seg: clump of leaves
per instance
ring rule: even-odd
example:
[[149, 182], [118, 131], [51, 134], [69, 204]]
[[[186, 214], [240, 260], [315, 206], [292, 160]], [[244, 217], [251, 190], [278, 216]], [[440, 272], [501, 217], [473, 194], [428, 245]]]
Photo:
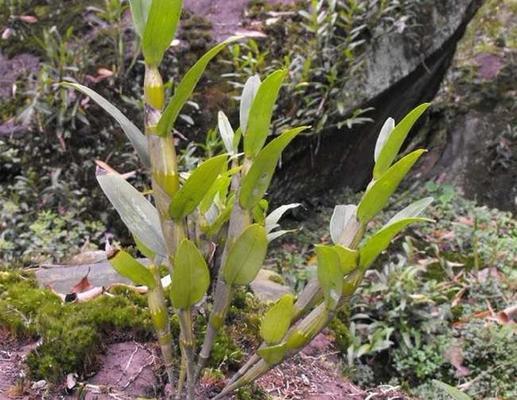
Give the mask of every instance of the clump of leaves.
[[[268, 142], [268, 138], [275, 103], [289, 71], [281, 69], [270, 73], [263, 81], [257, 76], [250, 77], [243, 89], [239, 114], [239, 128], [235, 129], [223, 112], [219, 112], [219, 131], [226, 152], [206, 159], [187, 174], [179, 174], [173, 132], [176, 120], [210, 61], [237, 38], [231, 38], [211, 49], [194, 64], [177, 85], [170, 99], [166, 99], [162, 78], [158, 68], [175, 34], [183, 2], [162, 0], [130, 1], [135, 29], [141, 40], [145, 65], [144, 92], [145, 110], [144, 133], [115, 107], [96, 92], [77, 83], [63, 84], [89, 96], [117, 120], [151, 175], [152, 201], [126, 181], [124, 175], [98, 160], [97, 181], [133, 236], [138, 249], [150, 262], [145, 266], [123, 249], [107, 246], [108, 259], [116, 270], [137, 284], [148, 287], [148, 303], [170, 384], [175, 382], [173, 350], [166, 296], [170, 297], [180, 329], [178, 340], [182, 359], [176, 396], [193, 399], [198, 378], [215, 350], [216, 338], [226, 322], [234, 294], [256, 277], [265, 260], [269, 242], [287, 233], [279, 229], [278, 222], [284, 213], [296, 205], [286, 205], [270, 212], [265, 197], [282, 152], [307, 126], [290, 128]], [[412, 126], [430, 104], [421, 104], [397, 124], [390, 118], [384, 124], [375, 148], [373, 179], [358, 205], [337, 205], [329, 224], [333, 245], [316, 245], [317, 275], [298, 296], [284, 295], [262, 315], [259, 333], [263, 342], [214, 399], [221, 399], [255, 380], [277, 365], [297, 353], [328, 325], [338, 311], [357, 290], [367, 270], [398, 233], [412, 223], [430, 221], [419, 216], [431, 202], [431, 198], [422, 199], [401, 210], [380, 229], [363, 240], [369, 224], [385, 206], [405, 176], [426, 150], [418, 149], [397, 160], [398, 153]], [[197, 305], [208, 298], [209, 323], [198, 355], [196, 350]], [[162, 265], [168, 266], [169, 276], [162, 278], [159, 272]], [[183, 395], [184, 377], [187, 389]]]

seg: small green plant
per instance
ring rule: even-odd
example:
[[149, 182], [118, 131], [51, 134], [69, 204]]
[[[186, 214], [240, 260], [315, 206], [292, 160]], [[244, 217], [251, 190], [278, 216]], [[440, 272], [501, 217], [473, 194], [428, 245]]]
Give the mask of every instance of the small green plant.
[[[188, 173], [179, 174], [172, 131], [176, 120], [209, 62], [229, 44], [239, 38], [231, 38], [215, 46], [199, 59], [176, 86], [172, 96], [166, 105], [163, 82], [158, 67], [175, 34], [182, 8], [182, 1], [158, 0], [134, 0], [130, 2], [135, 28], [141, 40], [146, 69], [144, 83], [145, 117], [145, 134], [108, 101], [90, 89], [77, 83], [63, 84], [87, 94], [118, 121], [151, 175], [153, 202], [127, 182], [125, 177], [98, 160], [97, 181], [133, 236], [137, 247], [149, 261], [148, 266], [141, 263], [124, 250], [107, 246], [108, 259], [117, 271], [139, 285], [147, 286], [149, 307], [171, 386], [176, 382], [169, 317], [165, 299], [169, 295], [180, 327], [181, 366], [175, 391], [177, 398], [193, 399], [197, 382], [212, 353], [216, 337], [223, 326], [234, 295], [239, 287], [248, 285], [256, 276], [263, 264], [270, 241], [286, 232], [278, 229], [279, 218], [294, 205], [283, 206], [269, 213], [265, 196], [282, 152], [288, 144], [309, 127], [305, 126], [288, 129], [267, 143], [275, 103], [288, 70], [275, 70], [262, 81], [258, 76], [250, 77], [243, 88], [240, 107], [240, 126], [236, 131], [223, 113], [219, 113], [219, 131], [226, 152], [206, 159]], [[430, 104], [424, 104], [411, 111], [397, 126], [391, 118], [386, 121], [376, 145], [373, 178], [358, 205], [337, 205], [330, 223], [331, 244], [316, 245], [317, 276], [308, 283], [297, 298], [286, 294], [262, 316], [260, 331], [263, 343], [214, 399], [221, 399], [257, 379], [272, 368], [298, 352], [326, 327], [359, 286], [367, 270], [397, 233], [412, 223], [430, 221], [419, 216], [433, 199], [427, 198], [415, 202], [396, 214], [384, 227], [363, 240], [369, 223], [383, 209], [401, 181], [424, 152], [419, 149], [395, 161], [410, 128]], [[197, 356], [195, 332], [197, 305], [208, 298], [212, 299], [206, 334]], [[170, 274], [161, 279], [159, 268], [166, 265]]]

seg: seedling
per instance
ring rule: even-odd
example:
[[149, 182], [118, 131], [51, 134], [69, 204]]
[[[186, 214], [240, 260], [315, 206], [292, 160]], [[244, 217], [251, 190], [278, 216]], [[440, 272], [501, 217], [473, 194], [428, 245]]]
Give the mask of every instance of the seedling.
[[[150, 262], [141, 263], [122, 249], [108, 248], [108, 258], [115, 269], [138, 285], [148, 286], [148, 302], [170, 384], [177, 382], [175, 393], [177, 398], [194, 399], [196, 383], [210, 356], [215, 337], [223, 325], [235, 288], [250, 284], [263, 265], [269, 242], [286, 232], [276, 229], [281, 215], [297, 204], [283, 206], [268, 214], [265, 196], [281, 154], [288, 144], [309, 127], [305, 126], [288, 129], [268, 142], [274, 106], [287, 70], [277, 70], [261, 81], [258, 76], [249, 77], [241, 96], [239, 127], [235, 130], [223, 113], [219, 112], [219, 130], [226, 152], [203, 161], [185, 177], [179, 175], [172, 132], [177, 117], [194, 90], [208, 63], [229, 44], [239, 38], [230, 38], [208, 51], [184, 76], [167, 102], [158, 67], [175, 34], [182, 8], [181, 0], [131, 0], [131, 7], [135, 29], [141, 40], [146, 70], [144, 84], [145, 116], [145, 134], [108, 101], [90, 89], [76, 83], [64, 84], [89, 96], [117, 120], [151, 175], [152, 201], [128, 183], [124, 177], [102, 162], [98, 162], [97, 179], [102, 189], [135, 239], [135, 244]], [[222, 399], [238, 388], [252, 382], [272, 368], [298, 352], [326, 326], [359, 286], [367, 270], [396, 235], [410, 223], [428, 221], [418, 216], [432, 202], [429, 198], [418, 201], [399, 212], [382, 228], [366, 240], [362, 240], [369, 222], [384, 208], [393, 192], [425, 150], [417, 150], [394, 162], [411, 127], [429, 105], [424, 104], [411, 111], [397, 126], [391, 118], [386, 121], [376, 145], [373, 179], [358, 205], [337, 205], [329, 225], [333, 244], [317, 245], [318, 274], [296, 298], [285, 295], [264, 314], [260, 333], [264, 342], [214, 399]], [[203, 343], [198, 355], [195, 347], [194, 324], [199, 302], [211, 302], [211, 311]], [[181, 332], [179, 339], [171, 336], [166, 296], [170, 299], [180, 324]], [[182, 356], [180, 372], [175, 374], [172, 347], [174, 340], [178, 340]], [[158, 268], [167, 265], [169, 276], [161, 279]], [[207, 293], [213, 279], [216, 287], [212, 293]], [[188, 384], [183, 394], [184, 378]]]

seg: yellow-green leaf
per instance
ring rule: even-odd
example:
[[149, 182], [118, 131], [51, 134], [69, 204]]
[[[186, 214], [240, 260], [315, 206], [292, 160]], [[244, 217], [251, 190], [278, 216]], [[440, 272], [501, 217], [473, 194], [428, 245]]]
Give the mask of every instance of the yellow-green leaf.
[[239, 201], [242, 207], [249, 210], [253, 209], [264, 196], [268, 188], [274, 173], [277, 164], [282, 152], [285, 148], [299, 133], [308, 128], [304, 126], [288, 130], [268, 143], [260, 152], [254, 161], [250, 169], [243, 179], [241, 188]]
[[160, 136], [165, 136], [172, 129], [177, 118], [181, 110], [192, 94], [194, 90], [209, 62], [227, 46], [227, 45], [240, 39], [242, 37], [231, 37], [212, 48], [199, 59], [187, 72], [176, 88], [173, 96], [164, 111], [157, 127], [157, 134]]
[[439, 388], [446, 392], [453, 400], [473, 400], [472, 398], [455, 387], [454, 387], [443, 382], [436, 380], [431, 381]]
[[152, 0], [143, 32], [142, 49], [146, 63], [152, 66], [157, 66], [160, 64], [164, 54], [170, 45], [174, 37], [181, 14], [183, 4], [183, 0]]
[[359, 221], [363, 224], [367, 224], [386, 204], [393, 193], [397, 188], [402, 180], [420, 157], [425, 151], [423, 148], [412, 152], [401, 159], [391, 167], [377, 180], [367, 190], [359, 203], [357, 213]]
[[121, 275], [129, 279], [134, 283], [138, 285], [144, 285], [151, 289], [156, 288], [156, 282], [151, 272], [144, 265], [139, 262], [128, 253], [122, 250], [115, 250], [113, 253], [108, 255], [108, 260], [114, 269]]
[[332, 247], [337, 253], [339, 257], [340, 261], [340, 265], [343, 276], [353, 271], [358, 265], [359, 255], [359, 251], [355, 250], [339, 245], [336, 245]]
[[152, 0], [129, 0], [133, 22], [136, 31], [138, 36], [142, 37], [144, 31]]
[[205, 260], [201, 252], [192, 241], [184, 239], [180, 244], [176, 252], [174, 259], [174, 266], [170, 292], [172, 302], [174, 306], [179, 309], [188, 309], [202, 299], [208, 289], [210, 282], [210, 277], [208, 268]]
[[249, 111], [249, 115], [245, 133], [243, 130], [244, 138], [244, 151], [247, 157], [252, 158], [257, 155], [264, 145], [267, 137], [269, 133], [273, 109], [283, 81], [287, 75], [287, 70], [277, 70], [267, 76], [265, 80], [259, 86]]
[[221, 155], [211, 158], [205, 161], [193, 170], [191, 174], [185, 183], [181, 188], [174, 196], [171, 201], [170, 210], [170, 214], [173, 219], [178, 220], [193, 212], [210, 189], [214, 182], [216, 180], [227, 161], [227, 155]]
[[375, 147], [377, 155], [373, 173], [374, 179], [379, 179], [388, 169], [390, 167], [397, 156], [409, 132], [414, 124], [427, 109], [430, 105], [430, 103], [423, 103], [407, 114], [390, 132], [387, 136], [382, 131], [378, 140], [382, 142]]
[[261, 323], [260, 334], [264, 341], [269, 345], [275, 345], [279, 343], [287, 332], [290, 326], [292, 318], [294, 314], [294, 296], [291, 294], [284, 294], [265, 314]]
[[343, 281], [343, 277], [344, 275], [341, 268], [341, 260], [336, 250], [332, 246], [318, 245], [316, 247], [316, 251], [318, 266], [317, 270], [318, 278], [324, 294], [326, 306], [330, 311], [336, 308], [339, 302], [342, 293]]
[[278, 345], [261, 348], [257, 350], [257, 354], [269, 365], [274, 365], [278, 364], [283, 361], [287, 350], [286, 345], [282, 343]]
[[266, 255], [268, 243], [266, 232], [263, 226], [256, 224], [252, 224], [246, 228], [231, 247], [226, 261], [223, 267], [223, 275], [225, 282], [229, 285], [244, 285], [250, 283], [256, 276], [263, 264]]

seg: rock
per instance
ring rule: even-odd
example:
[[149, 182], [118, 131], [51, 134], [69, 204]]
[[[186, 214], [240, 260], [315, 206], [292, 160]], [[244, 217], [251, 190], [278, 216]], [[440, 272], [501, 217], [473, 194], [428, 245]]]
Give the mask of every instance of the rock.
[[275, 301], [285, 294], [293, 292], [290, 287], [283, 284], [283, 278], [278, 274], [273, 271], [265, 269], [261, 269], [254, 281], [251, 282], [250, 286], [255, 296], [261, 301], [266, 302]]
[[115, 283], [131, 283], [128, 279], [123, 277], [116, 272], [108, 262], [101, 262], [101, 263], [77, 265], [49, 265], [43, 266], [36, 270], [36, 278], [42, 287], [50, 286], [59, 293], [69, 293], [74, 285], [87, 275], [92, 286], [97, 287], [103, 286], [105, 287]]

